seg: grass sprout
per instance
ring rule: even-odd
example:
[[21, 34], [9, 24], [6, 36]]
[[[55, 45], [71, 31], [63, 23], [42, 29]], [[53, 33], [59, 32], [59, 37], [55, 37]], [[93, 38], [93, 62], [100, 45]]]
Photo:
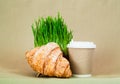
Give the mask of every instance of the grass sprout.
[[73, 37], [71, 29], [70, 31], [69, 31], [65, 22], [64, 21], [64, 20], [60, 14], [58, 13], [57, 17], [47, 16], [49, 17], [43, 18], [44, 17], [38, 18], [38, 20], [33, 23], [32, 26], [32, 30], [34, 38], [34, 47], [38, 47], [46, 44], [49, 42], [56, 42], [60, 47], [65, 57], [68, 56], [68, 52], [67, 47], [68, 43], [70, 42]]

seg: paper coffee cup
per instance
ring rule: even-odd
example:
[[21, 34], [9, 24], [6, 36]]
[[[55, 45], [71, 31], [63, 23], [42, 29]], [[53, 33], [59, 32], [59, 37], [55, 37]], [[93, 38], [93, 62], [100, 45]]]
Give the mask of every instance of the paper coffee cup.
[[69, 58], [71, 66], [72, 72], [73, 72], [73, 76], [78, 77], [90, 77], [91, 75], [92, 61], [92, 57], [94, 53], [94, 48], [95, 50], [96, 46], [93, 42], [77, 41], [71, 41], [69, 45], [68, 43], [68, 48]]

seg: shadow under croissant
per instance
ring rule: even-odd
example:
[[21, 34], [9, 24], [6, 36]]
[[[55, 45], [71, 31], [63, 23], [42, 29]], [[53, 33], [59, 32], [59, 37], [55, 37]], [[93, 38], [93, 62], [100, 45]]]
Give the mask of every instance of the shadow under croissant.
[[39, 73], [36, 73], [35, 76], [38, 77], [48, 77], [50, 76], [46, 76]]
[[35, 77], [41, 78], [39, 77], [46, 78], [69, 78], [67, 77], [62, 77], [50, 76], [52, 77], [38, 73], [37, 74], [36, 72]]
[[[50, 76], [45, 75], [38, 73], [36, 73], [35, 76], [39, 78], [41, 77], [44, 78], [50, 78]], [[53, 77], [56, 78], [55, 76], [51, 76], [53, 79]]]

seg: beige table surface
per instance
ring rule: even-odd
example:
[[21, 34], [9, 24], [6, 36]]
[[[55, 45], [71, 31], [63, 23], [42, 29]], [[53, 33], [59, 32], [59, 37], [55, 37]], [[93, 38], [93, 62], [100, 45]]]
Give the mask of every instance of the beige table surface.
[[112, 75], [108, 76], [107, 75], [105, 76], [101, 75], [100, 77], [100, 75], [96, 76], [94, 76], [87, 78], [77, 78], [73, 77], [66, 79], [68, 78], [64, 79], [66, 78], [57, 78], [41, 77], [39, 78], [35, 77], [35, 76], [34, 72], [22, 72], [22, 74], [19, 70], [15, 70], [5, 69], [0, 68], [0, 84], [29, 84], [27, 83], [32, 84], [49, 84], [47, 83], [52, 84], [62, 84], [66, 83], [67, 84], [67, 83], [71, 84], [75, 83], [73, 84], [120, 84], [120, 77], [116, 75]]

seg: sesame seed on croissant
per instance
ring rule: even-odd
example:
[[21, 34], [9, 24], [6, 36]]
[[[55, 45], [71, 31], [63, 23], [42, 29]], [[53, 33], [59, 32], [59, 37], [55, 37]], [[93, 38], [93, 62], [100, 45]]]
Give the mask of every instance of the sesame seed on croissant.
[[47, 44], [40, 47], [37, 47], [27, 52], [26, 53], [26, 58], [28, 62], [28, 63], [32, 68], [32, 69], [40, 74], [47, 76], [51, 76], [62, 77], [71, 77], [72, 75], [72, 73], [70, 67], [69, 61], [65, 58], [64, 59], [63, 54], [58, 44], [54, 43], [55, 42], [51, 42]]

